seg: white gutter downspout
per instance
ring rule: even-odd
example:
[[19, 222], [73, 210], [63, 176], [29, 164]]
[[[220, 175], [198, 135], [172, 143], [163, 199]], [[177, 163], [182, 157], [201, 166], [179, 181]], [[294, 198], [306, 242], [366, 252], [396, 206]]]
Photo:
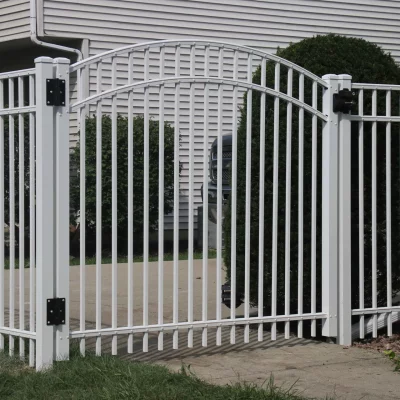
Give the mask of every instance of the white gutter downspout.
[[30, 27], [31, 33], [30, 37], [32, 42], [40, 46], [77, 54], [79, 62], [83, 59], [83, 55], [81, 51], [77, 49], [60, 45], [55, 44], [42, 41], [38, 39], [37, 32], [37, 0], [30, 0]]

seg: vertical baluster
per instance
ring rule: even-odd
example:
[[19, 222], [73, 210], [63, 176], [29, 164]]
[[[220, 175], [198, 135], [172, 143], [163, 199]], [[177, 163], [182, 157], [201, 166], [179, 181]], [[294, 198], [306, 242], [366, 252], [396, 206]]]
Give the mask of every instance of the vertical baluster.
[[[189, 204], [189, 228], [188, 237], [189, 241], [188, 246], [188, 323], [193, 322], [193, 278], [194, 280], [193, 271], [193, 253], [194, 231], [194, 154], [194, 84], [190, 82], [189, 109], [189, 196], [188, 200]], [[195, 46], [190, 46], [190, 76], [194, 78], [195, 70]], [[193, 347], [193, 328], [188, 328], [188, 347]]]
[[[217, 242], [217, 257], [216, 280], [216, 296], [217, 300], [216, 305], [216, 318], [219, 322], [222, 318], [221, 313], [221, 305], [220, 298], [222, 279], [221, 275], [222, 271], [222, 209], [222, 154], [223, 141], [222, 128], [222, 116], [223, 94], [223, 88], [221, 82], [218, 85], [218, 128], [217, 167]], [[218, 77], [222, 79], [223, 73], [224, 53], [223, 48], [219, 48], [219, 62]], [[222, 329], [219, 325], [217, 328], [216, 344], [221, 346], [222, 336]]]
[[[25, 202], [25, 178], [24, 174], [25, 166], [25, 138], [24, 115], [20, 113], [18, 117], [19, 131], [19, 142], [18, 146], [19, 160], [19, 226], [19, 244], [18, 242], [19, 250], [19, 328], [23, 331], [25, 328], [25, 270], [24, 272], [25, 264], [25, 220], [24, 216]], [[18, 77], [18, 107], [24, 107], [24, 77]], [[22, 338], [19, 339], [19, 347], [20, 357], [22, 361], [25, 357], [25, 340]]]
[[[204, 89], [204, 124], [203, 133], [204, 137], [203, 158], [203, 177], [204, 181], [203, 188], [203, 262], [202, 266], [203, 270], [202, 293], [202, 320], [207, 322], [208, 314], [208, 235], [208, 210], [209, 206], [208, 199], [208, 170], [209, 165], [208, 161], [209, 157], [209, 153], [208, 142], [209, 138], [208, 134], [209, 124], [209, 85], [205, 82]], [[209, 53], [210, 47], [206, 45], [205, 49], [204, 72], [205, 77], [209, 77]], [[203, 328], [202, 333], [202, 346], [207, 347], [208, 332], [207, 328]]]
[[[299, 159], [298, 164], [298, 178], [299, 182], [298, 193], [298, 314], [303, 315], [303, 275], [304, 267], [303, 263], [304, 241], [304, 220], [303, 216], [304, 210], [304, 108], [300, 107], [299, 110], [299, 144], [298, 155]], [[299, 100], [304, 103], [304, 74], [299, 74]], [[298, 323], [298, 337], [303, 338], [303, 321], [299, 320]]]
[[[102, 327], [102, 100], [98, 100], [96, 107], [96, 329], [100, 330]], [[102, 90], [102, 62], [100, 61], [97, 65], [97, 94], [100, 94]], [[96, 339], [96, 354], [101, 356], [102, 346], [102, 339], [100, 335]]]
[[[244, 317], [248, 320], [250, 316], [250, 253], [251, 239], [250, 235], [251, 223], [251, 179], [251, 151], [252, 129], [252, 91], [250, 88], [247, 93], [246, 142], [246, 191], [245, 214], [245, 308]], [[249, 53], [248, 60], [247, 78], [248, 83], [252, 83], [252, 63], [253, 57]], [[244, 342], [249, 343], [249, 324], [247, 320], [244, 333]]]
[[[271, 316], [276, 316], [277, 310], [277, 257], [278, 223], [278, 182], [279, 160], [279, 111], [280, 101], [278, 97], [274, 97], [274, 145], [273, 178], [273, 210], [272, 255], [272, 277], [271, 300]], [[275, 79], [274, 88], [278, 93], [280, 90], [280, 64], [276, 62], [275, 69]], [[276, 322], [273, 322], [271, 328], [271, 340], [276, 340]]]
[[[144, 93], [144, 205], [143, 210], [144, 214], [143, 253], [143, 325], [148, 326], [148, 284], [149, 252], [149, 88], [145, 86]], [[149, 50], [147, 47], [145, 50], [144, 80], [149, 81]], [[143, 351], [148, 352], [148, 332], [143, 333]]]
[[[311, 312], [316, 314], [316, 269], [317, 247], [316, 239], [317, 233], [317, 150], [318, 146], [317, 139], [317, 118], [314, 114], [312, 117], [312, 198], [311, 235]], [[312, 107], [317, 110], [318, 98], [317, 83], [313, 80], [312, 89]], [[316, 320], [313, 320], [311, 324], [311, 337], [316, 337]]]
[[[291, 224], [291, 170], [292, 124], [292, 102], [287, 102], [287, 120], [286, 133], [287, 137], [286, 150], [286, 204], [285, 211], [286, 209], [285, 224], [285, 315], [290, 316], [290, 250], [291, 242], [290, 244]], [[293, 68], [288, 68], [287, 91], [288, 96], [292, 97], [293, 75]], [[285, 324], [285, 338], [289, 340], [290, 334], [290, 323], [288, 320]]]
[[[84, 332], [86, 324], [85, 322], [86, 318], [86, 262], [85, 258], [86, 252], [86, 106], [84, 106], [79, 109], [80, 142], [80, 330]], [[79, 101], [84, 99], [83, 87], [84, 81], [83, 77], [84, 73], [84, 67], [78, 70], [78, 79], [80, 84], [78, 84], [78, 91]], [[85, 355], [85, 338], [80, 338], [80, 351], [82, 355]]]
[[[177, 324], [179, 320], [179, 174], [180, 170], [179, 161], [180, 133], [179, 134], [180, 124], [180, 84], [178, 80], [175, 86], [175, 110], [174, 133], [174, 224], [174, 244], [173, 253], [174, 251], [173, 262], [173, 323]], [[180, 46], [177, 46], [175, 50], [175, 73], [176, 77], [180, 77]], [[173, 348], [178, 350], [178, 329], [175, 329], [173, 333]]]
[[[163, 304], [164, 260], [164, 84], [161, 84], [160, 88], [159, 109], [159, 197], [158, 236], [158, 324], [163, 325], [163, 310], [164, 306]], [[160, 48], [160, 79], [164, 78], [165, 47]], [[163, 332], [160, 330], [158, 337], [158, 349], [163, 351]]]
[[[13, 115], [9, 115], [9, 120], [9, 227], [10, 249], [10, 253], [9, 260], [10, 258], [9, 285], [9, 327], [13, 329], [14, 328], [15, 310], [15, 137], [14, 139], [15, 131], [15, 120]], [[9, 107], [14, 109], [14, 80], [12, 77], [9, 81]], [[14, 356], [14, 337], [10, 335], [9, 340], [9, 350], [10, 356]]]
[[[258, 317], [262, 318], [264, 314], [264, 225], [265, 191], [265, 143], [266, 137], [265, 125], [266, 103], [266, 92], [261, 92], [260, 117], [260, 166], [259, 189], [259, 259], [258, 282]], [[261, 65], [261, 86], [266, 87], [266, 59], [263, 57]], [[263, 341], [263, 325], [261, 322], [258, 326], [258, 340]]]
[[[359, 124], [358, 147], [359, 161], [359, 308], [363, 310], [364, 306], [364, 121], [360, 121]], [[361, 88], [358, 95], [358, 100], [359, 116], [363, 117], [364, 111], [364, 93]], [[360, 315], [359, 325], [360, 331], [360, 338], [364, 340], [365, 332], [365, 316]]]
[[[387, 269], [387, 307], [392, 307], [392, 227], [391, 220], [392, 216], [391, 203], [391, 123], [389, 120], [386, 124], [386, 231]], [[386, 93], [386, 116], [391, 117], [391, 92], [389, 89]], [[392, 337], [392, 314], [391, 312], [387, 314], [387, 335]]]
[[[118, 294], [117, 277], [118, 247], [117, 243], [118, 229], [118, 217], [117, 213], [118, 205], [118, 198], [117, 194], [118, 190], [118, 164], [117, 134], [118, 127], [117, 120], [118, 122], [117, 107], [117, 96], [113, 94], [112, 99], [111, 119], [112, 153], [112, 328], [117, 328], [118, 320], [117, 322], [118, 314]], [[112, 62], [112, 89], [117, 88], [117, 61], [116, 57], [113, 57]], [[116, 355], [118, 350], [117, 335], [112, 335], [112, 355]]]
[[[230, 279], [231, 289], [231, 301], [230, 316], [233, 321], [236, 317], [236, 258], [237, 210], [237, 135], [238, 131], [237, 126], [238, 114], [237, 116], [238, 102], [238, 90], [237, 85], [234, 85], [233, 90], [233, 100], [232, 104], [233, 110], [233, 121], [232, 144], [232, 182], [231, 195], [232, 199], [231, 206], [231, 275]], [[238, 81], [238, 51], [234, 51], [234, 66], [233, 77], [234, 81]], [[236, 340], [236, 330], [235, 325], [232, 325], [230, 339], [231, 344], [235, 344]]]
[[[377, 308], [377, 123], [375, 120], [372, 124], [372, 308]], [[372, 116], [377, 116], [377, 90], [374, 88], [372, 95]], [[373, 337], [377, 337], [377, 316], [376, 313], [373, 317]]]
[[[133, 319], [134, 305], [134, 277], [133, 254], [133, 175], [133, 145], [134, 147], [133, 126], [133, 111], [134, 91], [131, 89], [128, 96], [128, 326], [132, 327], [134, 323]], [[128, 68], [128, 84], [132, 84], [134, 80], [134, 54], [133, 52], [129, 54], [128, 61], [129, 65]], [[128, 353], [133, 353], [133, 334], [128, 334]]]

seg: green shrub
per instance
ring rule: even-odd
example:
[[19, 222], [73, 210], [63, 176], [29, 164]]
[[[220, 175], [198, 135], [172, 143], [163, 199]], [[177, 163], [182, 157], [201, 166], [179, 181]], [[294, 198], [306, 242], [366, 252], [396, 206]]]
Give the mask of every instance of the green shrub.
[[[377, 46], [362, 39], [348, 38], [331, 34], [326, 36], [317, 36], [278, 50], [277, 55], [295, 63], [319, 76], [326, 74], [351, 74], [354, 82], [400, 84], [400, 69], [390, 55], [385, 53]], [[251, 172], [251, 210], [250, 291], [251, 301], [256, 304], [258, 296], [259, 236], [259, 180], [260, 158], [260, 94], [253, 90]], [[267, 95], [266, 108], [265, 192], [264, 241], [262, 250], [264, 258], [264, 303], [270, 311], [272, 247], [273, 132], [274, 99]], [[278, 240], [277, 264], [278, 272], [277, 300], [279, 313], [283, 313], [285, 297], [285, 218], [286, 154], [286, 103], [281, 101], [280, 110], [279, 143]], [[246, 108], [247, 100], [245, 95], [239, 123], [238, 134], [237, 247], [237, 289], [244, 294], [245, 246], [245, 198], [246, 176]], [[378, 304], [384, 304], [386, 300], [386, 265], [385, 124], [378, 124], [378, 186], [377, 191], [378, 213]], [[292, 312], [297, 312], [298, 253], [298, 108], [293, 106], [291, 188], [291, 229], [290, 234], [291, 306]], [[311, 288], [311, 117], [305, 112], [304, 134], [304, 311], [310, 311]], [[365, 203], [365, 306], [371, 306], [371, 282], [372, 278], [371, 257], [371, 124], [365, 123], [364, 131], [365, 177], [364, 187]], [[400, 239], [399, 163], [399, 137], [392, 133], [392, 222], [393, 292], [400, 291], [400, 246], [396, 246]], [[352, 305], [357, 308], [359, 299], [358, 277], [359, 271], [358, 228], [358, 122], [352, 125]], [[317, 288], [318, 310], [321, 306], [321, 163], [322, 123], [318, 123], [317, 258]], [[228, 203], [224, 226], [226, 247], [225, 264], [230, 276], [231, 248], [231, 209]], [[267, 63], [266, 76], [268, 86], [274, 88], [274, 63]], [[378, 114], [385, 115], [385, 92], [378, 95]], [[281, 91], [285, 93], [287, 82], [287, 69], [281, 67]], [[311, 81], [305, 80], [305, 102], [311, 104]], [[364, 110], [365, 114], [371, 114], [371, 99], [366, 95]], [[298, 74], [294, 72], [293, 95], [298, 97]], [[260, 84], [262, 69], [258, 68], [253, 77], [253, 82]], [[398, 115], [399, 103], [393, 95], [393, 115]], [[319, 107], [321, 107], [321, 90], [318, 91]], [[398, 127], [393, 123], [392, 132], [398, 132]]]
[[[118, 254], [126, 254], [127, 250], [128, 220], [128, 121], [126, 117], [118, 116], [117, 125], [117, 199]], [[144, 157], [144, 120], [143, 116], [136, 116], [133, 122], [133, 214], [134, 248], [140, 249], [143, 242], [143, 231], [144, 177], [143, 173]], [[91, 117], [86, 119], [86, 208], [87, 252], [91, 254], [94, 250], [96, 223], [96, 117]], [[104, 115], [102, 121], [102, 222], [103, 250], [109, 250], [111, 245], [112, 203], [111, 176], [112, 176], [111, 117]], [[158, 194], [159, 170], [158, 166], [159, 154], [159, 122], [151, 119], [149, 125], [149, 224], [150, 230], [155, 230], [158, 223]], [[165, 161], [164, 172], [164, 209], [166, 214], [172, 211], [173, 195], [174, 159], [174, 130], [169, 123], [164, 124], [164, 157]], [[73, 175], [71, 183], [71, 207], [76, 216], [80, 210], [80, 174], [79, 169], [80, 149], [79, 143], [72, 153], [71, 164], [78, 169], [77, 174]]]

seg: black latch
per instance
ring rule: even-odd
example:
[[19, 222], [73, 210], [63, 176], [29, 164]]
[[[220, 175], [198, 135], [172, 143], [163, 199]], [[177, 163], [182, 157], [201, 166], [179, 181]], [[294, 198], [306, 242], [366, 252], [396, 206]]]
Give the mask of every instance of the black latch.
[[47, 299], [47, 326], [60, 325], [65, 325], [66, 303], [65, 298], [54, 298], [52, 299]]
[[352, 109], [352, 107], [355, 103], [354, 99], [355, 95], [355, 93], [347, 89], [343, 89], [338, 92], [338, 93], [333, 95], [333, 112], [337, 113], [338, 112], [343, 112], [341, 113], [348, 114]]
[[66, 83], [65, 80], [61, 80], [57, 78], [58, 79], [47, 79], [46, 86], [46, 101], [48, 106], [65, 106], [66, 101], [65, 88]]

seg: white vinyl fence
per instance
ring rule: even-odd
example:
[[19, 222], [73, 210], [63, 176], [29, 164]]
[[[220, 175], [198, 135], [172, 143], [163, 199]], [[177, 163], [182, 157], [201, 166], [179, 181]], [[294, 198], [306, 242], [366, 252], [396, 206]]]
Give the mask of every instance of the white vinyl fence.
[[[31, 69], [10, 73], [0, 74], [0, 224], [3, 228], [0, 233], [0, 349], [4, 349], [6, 335], [9, 335], [9, 353], [13, 355], [15, 346], [15, 338], [19, 338], [19, 350], [21, 357], [25, 357], [25, 339], [29, 339], [29, 362], [32, 367], [35, 361], [35, 341], [36, 337], [35, 320], [36, 313], [35, 290], [36, 271], [35, 266], [36, 235], [35, 194], [35, 116], [36, 112], [35, 91], [36, 69]], [[29, 237], [29, 256], [25, 255], [25, 237]], [[27, 264], [29, 269], [24, 269]]]
[[[24, 357], [23, 339], [30, 339], [30, 364], [42, 370], [55, 360], [68, 358], [70, 339], [79, 340], [82, 355], [93, 338], [98, 356], [104, 351], [104, 341], [111, 337], [111, 353], [117, 355], [120, 342], [131, 353], [137, 350], [137, 338], [143, 351], [149, 351], [149, 342], [156, 334], [158, 351], [164, 350], [167, 336], [172, 335], [172, 347], [195, 346], [194, 336], [200, 334], [202, 346], [207, 346], [211, 338], [220, 346], [225, 328], [229, 330], [230, 343], [249, 342], [251, 326], [257, 327], [259, 342], [267, 336], [264, 326], [270, 326], [271, 340], [276, 340], [282, 323], [284, 337], [289, 339], [295, 322], [298, 336], [302, 338], [308, 321], [313, 338], [321, 325], [323, 336], [337, 338], [339, 343], [349, 345], [352, 341], [352, 315], [360, 315], [361, 338], [366, 315], [372, 315], [376, 336], [378, 314], [388, 315], [388, 334], [400, 308], [392, 303], [391, 238], [390, 156], [387, 160], [387, 307], [378, 307], [376, 244], [378, 232], [376, 218], [377, 202], [375, 140], [377, 121], [386, 122], [389, 148], [391, 123], [400, 117], [377, 116], [376, 91], [386, 89], [390, 113], [390, 93], [400, 88], [352, 84], [350, 75], [327, 75], [321, 78], [279, 57], [242, 46], [206, 41], [179, 40], [148, 43], [121, 48], [69, 65], [66, 59], [37, 58], [35, 69], [0, 75], [1, 192], [8, 192], [9, 204], [0, 203], [0, 219], [5, 227], [0, 254], [0, 349], [5, 349], [4, 337], [8, 335], [11, 354], [15, 337], [20, 339], [20, 356]], [[362, 160], [363, 125], [372, 121], [371, 225], [372, 239], [372, 305], [364, 307], [363, 230], [359, 229], [359, 309], [352, 310], [352, 243], [352, 153], [351, 121], [360, 121], [358, 156]], [[215, 260], [208, 257], [208, 212], [203, 213], [202, 260], [194, 259], [198, 191], [203, 184], [203, 208], [208, 211], [210, 132], [216, 132], [220, 144], [224, 133], [232, 133], [231, 195], [229, 200], [230, 218], [229, 231], [222, 224], [225, 203], [222, 197], [222, 146], [218, 146], [217, 247]], [[69, 267], [70, 178], [68, 141], [71, 120], [77, 122], [79, 141], [79, 201], [72, 217], [79, 219], [80, 267]], [[29, 183], [22, 171], [18, 179], [20, 191], [30, 192], [29, 330], [25, 327], [24, 268], [19, 268], [19, 286], [15, 281], [15, 245], [19, 245], [19, 266], [24, 265], [24, 196], [15, 197], [14, 165], [24, 172], [23, 146], [29, 146]], [[188, 260], [180, 260], [179, 236], [182, 181], [187, 183]], [[173, 261], [164, 261], [165, 198], [171, 198], [174, 238]], [[221, 302], [221, 286], [227, 279], [230, 283], [231, 306], [239, 296], [244, 305], [227, 309]], [[149, 237], [157, 214], [158, 263], [150, 262]], [[359, 93], [358, 116], [346, 113], [346, 97], [354, 91]], [[85, 265], [90, 234], [95, 237], [96, 266]], [[363, 115], [362, 96], [366, 90], [372, 90], [372, 116]], [[69, 77], [78, 78], [77, 99], [69, 103]], [[19, 121], [18, 163], [13, 159], [15, 120]], [[140, 223], [141, 263], [135, 262], [138, 219]], [[19, 329], [15, 329], [15, 290], [19, 290]], [[103, 248], [111, 248], [112, 265], [102, 264]], [[364, 227], [363, 196], [359, 196], [360, 227]], [[85, 94], [94, 70], [96, 90]], [[229, 254], [224, 254], [222, 243], [223, 233], [230, 244]], [[363, 192], [363, 168], [358, 168], [360, 191]], [[127, 253], [127, 264], [118, 263], [118, 255]], [[14, 104], [15, 82], [18, 86], [18, 107]], [[105, 143], [111, 143], [111, 154], [104, 153]], [[135, 191], [137, 179], [142, 183], [140, 193]], [[122, 235], [118, 228], [126, 222], [127, 229]], [[8, 163], [5, 159], [5, 142], [9, 147]], [[29, 88], [29, 97], [24, 96], [24, 85]], [[19, 240], [14, 237], [16, 228], [20, 229]], [[15, 222], [15, 209], [21, 213]], [[26, 115], [30, 124], [22, 124]], [[172, 160], [166, 149], [172, 149]]]
[[[352, 88], [358, 96], [358, 110], [351, 117], [351, 121], [358, 122], [358, 131], [351, 134], [358, 134], [358, 199], [354, 195], [353, 200], [358, 206], [358, 221], [359, 281], [358, 308], [352, 310], [352, 315], [359, 316], [359, 324], [355, 327], [359, 337], [364, 338], [366, 334], [372, 333], [373, 337], [377, 337], [379, 328], [387, 326], [387, 335], [392, 336], [392, 323], [398, 321], [400, 308], [399, 293], [393, 293], [392, 283], [398, 282], [399, 267], [393, 261], [393, 250], [397, 253], [397, 236], [392, 237], [392, 231], [398, 229], [398, 203], [392, 202], [399, 190], [399, 184], [391, 174], [397, 167], [399, 149], [393, 146], [392, 138], [399, 135], [400, 111], [399, 101], [400, 95], [400, 85], [365, 84], [353, 83]], [[371, 154], [366, 154], [365, 145], [366, 140], [371, 140]], [[378, 275], [386, 276], [383, 287], [378, 286]], [[379, 238], [385, 241], [379, 254]], [[372, 290], [365, 290], [369, 277]], [[365, 267], [371, 271], [370, 278], [366, 272]], [[370, 231], [364, 227], [369, 222]], [[371, 160], [371, 165], [366, 164], [365, 160]], [[370, 254], [366, 253], [365, 246], [370, 250]], [[378, 147], [378, 140], [384, 145]], [[365, 262], [366, 257], [370, 263]]]

